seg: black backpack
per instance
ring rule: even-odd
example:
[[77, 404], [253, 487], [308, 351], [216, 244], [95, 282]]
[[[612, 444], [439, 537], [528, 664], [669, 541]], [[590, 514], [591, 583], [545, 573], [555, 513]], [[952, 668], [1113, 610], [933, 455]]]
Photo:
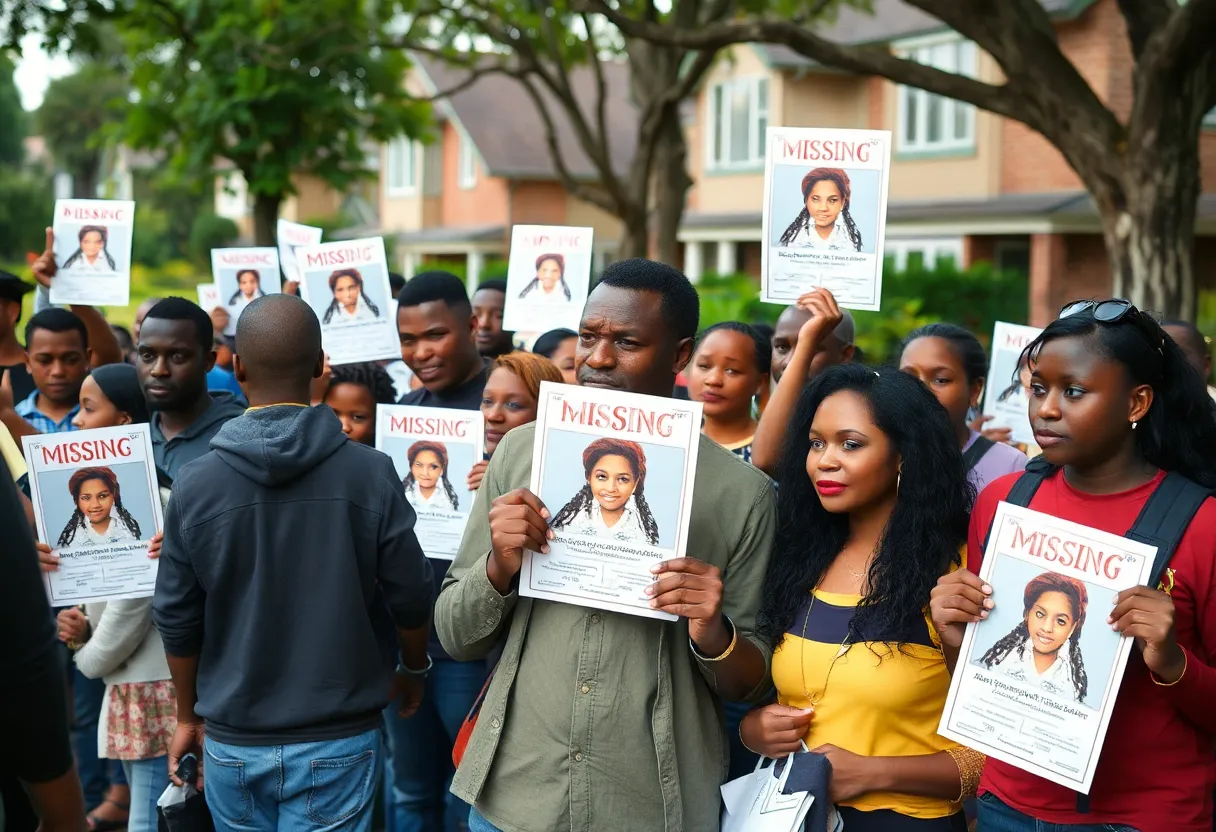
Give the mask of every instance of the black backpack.
[[964, 468], [969, 473], [996, 443], [992, 440], [980, 435], [971, 445], [963, 455]]
[[[1130, 529], [1123, 535], [1129, 539], [1156, 547], [1157, 551], [1149, 577], [1148, 586], [1157, 587], [1192, 519], [1212, 492], [1182, 475], [1175, 472], [1169, 472], [1150, 496]], [[1004, 502], [1027, 508], [1041, 484], [1058, 470], [1040, 456], [1029, 462], [1024, 472], [1015, 482]], [[1089, 795], [1077, 794], [1077, 812], [1089, 813]], [[984, 548], [988, 549], [986, 536]]]

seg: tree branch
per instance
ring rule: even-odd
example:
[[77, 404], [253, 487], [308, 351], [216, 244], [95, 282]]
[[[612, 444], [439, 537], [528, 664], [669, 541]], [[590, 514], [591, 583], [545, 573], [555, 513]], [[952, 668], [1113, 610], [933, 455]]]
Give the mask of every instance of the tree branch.
[[1172, 4], [1166, 0], [1118, 0], [1118, 6], [1126, 22], [1129, 39], [1134, 57], [1139, 60], [1150, 40], [1154, 36], [1166, 25], [1172, 15]]
[[1216, 53], [1216, 0], [1189, 0], [1178, 8], [1165, 22], [1159, 38], [1152, 45], [1153, 56], [1162, 58], [1164, 72], [1176, 69], [1186, 72], [1192, 72], [1200, 62]]

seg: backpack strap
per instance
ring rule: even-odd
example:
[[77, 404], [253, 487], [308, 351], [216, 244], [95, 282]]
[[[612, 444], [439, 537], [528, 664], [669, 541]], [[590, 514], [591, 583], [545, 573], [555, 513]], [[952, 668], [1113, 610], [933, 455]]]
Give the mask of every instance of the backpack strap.
[[[1020, 507], [1028, 507], [1034, 496], [1044, 481], [1054, 473], [1057, 469], [1041, 457], [1036, 457], [1028, 462], [1025, 470], [1014, 483], [1004, 501]], [[990, 527], [983, 543], [983, 549], [987, 550], [988, 540], [991, 533]]]
[[1195, 514], [1212, 494], [1208, 489], [1175, 472], [1169, 472], [1149, 497], [1132, 527], [1125, 535], [1129, 539], [1157, 547], [1157, 551], [1147, 585], [1154, 589], [1159, 585], [1162, 576]]
[[970, 446], [963, 455], [964, 468], [969, 473], [996, 443], [992, 440], [980, 435]]

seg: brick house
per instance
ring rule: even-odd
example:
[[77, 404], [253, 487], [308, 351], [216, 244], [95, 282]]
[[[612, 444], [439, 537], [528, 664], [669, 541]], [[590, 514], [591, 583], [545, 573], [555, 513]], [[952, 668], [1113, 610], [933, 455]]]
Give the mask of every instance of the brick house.
[[[685, 270], [693, 279], [706, 272], [759, 271], [765, 125], [889, 129], [894, 135], [886, 250], [901, 265], [910, 257], [951, 257], [965, 266], [981, 259], [1028, 274], [1032, 323], [1044, 325], [1069, 298], [1109, 294], [1110, 283], [1099, 218], [1078, 177], [1045, 139], [1025, 126], [963, 104], [876, 78], [852, 75], [822, 67], [780, 46], [736, 46], [707, 79], [696, 100], [696, 116], [688, 127], [690, 168], [695, 184], [681, 231]], [[996, 62], [935, 19], [896, 0], [875, 0], [872, 16], [843, 7], [827, 38], [850, 44], [889, 44], [892, 50], [945, 70], [972, 73], [982, 80], [999, 80]], [[1114, 0], [1042, 0], [1053, 19], [1063, 49], [1101, 98], [1122, 118], [1130, 111], [1132, 60], [1123, 19]], [[1216, 123], [1201, 137], [1203, 191], [1197, 224], [1196, 273], [1200, 289], [1216, 289]]]
[[[595, 229], [596, 269], [601, 268], [616, 248], [621, 232], [618, 219], [569, 194], [558, 179], [537, 108], [519, 82], [501, 75], [486, 75], [467, 88], [435, 102], [434, 139], [428, 143], [402, 138], [383, 146], [380, 168], [379, 234], [395, 237], [399, 268], [408, 279], [425, 259], [464, 261], [470, 289], [475, 286], [488, 259], [507, 257], [511, 226], [518, 224], [589, 226]], [[607, 120], [614, 130], [610, 140], [615, 162], [621, 170], [633, 159], [636, 117], [628, 96], [627, 66], [618, 62], [602, 64], [608, 85]], [[409, 89], [429, 97], [457, 86], [465, 72], [416, 55], [406, 83]], [[567, 119], [557, 107], [552, 107], [561, 155], [574, 176], [594, 182], [595, 174]], [[593, 101], [593, 78], [589, 72], [575, 72], [571, 80], [582, 101]]]

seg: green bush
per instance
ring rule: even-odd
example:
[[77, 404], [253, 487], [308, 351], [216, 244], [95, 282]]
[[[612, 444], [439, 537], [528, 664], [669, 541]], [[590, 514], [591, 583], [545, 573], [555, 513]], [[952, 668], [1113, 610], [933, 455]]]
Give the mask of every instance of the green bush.
[[41, 253], [45, 242], [45, 228], [52, 223], [54, 202], [49, 178], [5, 168], [0, 168], [0, 261], [24, 262], [26, 253], [32, 251]]
[[200, 214], [192, 223], [189, 240], [189, 255], [192, 261], [209, 268], [211, 249], [234, 245], [240, 237], [240, 231], [235, 222], [230, 219], [213, 214]]

